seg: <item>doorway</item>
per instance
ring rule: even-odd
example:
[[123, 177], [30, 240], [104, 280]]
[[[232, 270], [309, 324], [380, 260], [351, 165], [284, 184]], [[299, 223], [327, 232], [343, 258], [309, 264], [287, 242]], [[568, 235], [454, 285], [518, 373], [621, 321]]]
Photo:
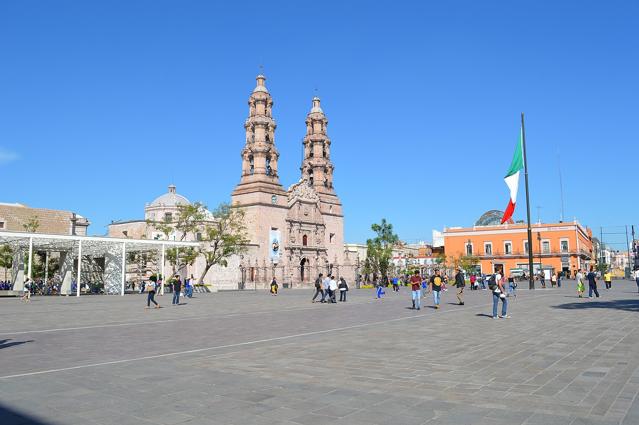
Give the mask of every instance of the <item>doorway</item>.
[[304, 283], [306, 280], [306, 272], [307, 262], [308, 262], [306, 258], [302, 258], [302, 259], [300, 262], [300, 279], [301, 283]]

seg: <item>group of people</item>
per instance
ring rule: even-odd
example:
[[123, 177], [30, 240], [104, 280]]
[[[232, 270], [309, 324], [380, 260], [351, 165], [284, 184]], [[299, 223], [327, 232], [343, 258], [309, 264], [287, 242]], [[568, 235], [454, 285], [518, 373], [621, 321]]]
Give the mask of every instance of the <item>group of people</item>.
[[[433, 300], [433, 305], [436, 310], [440, 309], [441, 305], [442, 293], [447, 290], [448, 277], [437, 269], [432, 276], [422, 276], [417, 269], [407, 280], [411, 287], [411, 295], [412, 309], [421, 310], [421, 300], [428, 294], [432, 294]], [[508, 305], [507, 297], [515, 294], [516, 283], [513, 277], [508, 278], [509, 290], [506, 289], [505, 282], [500, 272], [488, 276], [482, 280], [491, 292], [493, 301], [493, 312], [492, 316], [494, 319], [503, 318], [511, 318], [507, 313]], [[462, 269], [458, 268], [454, 276], [453, 286], [457, 288], [456, 294], [457, 304], [461, 306], [465, 305], [464, 298], [464, 291], [466, 287], [466, 278]], [[391, 280], [394, 292], [399, 292], [399, 285], [404, 281], [400, 278], [395, 278]], [[379, 284], [376, 289], [376, 298], [381, 299], [385, 293], [383, 284]], [[470, 283], [472, 287], [478, 282], [475, 275], [471, 275]], [[499, 301], [502, 303], [501, 314], [498, 314]]]
[[315, 303], [317, 298], [320, 297], [319, 303], [337, 303], [336, 296], [338, 291], [340, 296], [339, 302], [347, 302], [347, 293], [349, 289], [348, 285], [343, 276], [338, 279], [333, 275], [327, 275], [326, 277], [321, 273], [320, 273], [314, 284], [315, 292], [312, 298], [312, 303]]
[[[182, 282], [180, 275], [175, 275], [173, 279], [170, 281], [169, 288], [172, 293], [172, 305], [180, 305], [180, 297], [183, 295], [188, 298], [192, 298], [195, 283], [195, 279], [191, 274], [191, 278], [186, 278], [184, 282]], [[155, 299], [158, 289], [162, 287], [162, 279], [157, 279], [153, 278], [147, 282], [140, 282], [140, 293], [147, 292], [147, 308], [150, 308], [152, 302], [155, 308], [160, 308], [159, 304]]]

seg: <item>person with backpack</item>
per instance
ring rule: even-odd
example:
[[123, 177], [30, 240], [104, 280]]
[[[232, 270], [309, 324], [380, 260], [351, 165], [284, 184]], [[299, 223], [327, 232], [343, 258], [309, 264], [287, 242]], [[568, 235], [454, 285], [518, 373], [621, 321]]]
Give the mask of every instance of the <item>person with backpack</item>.
[[[503, 283], [502, 275], [498, 272], [490, 276], [489, 283], [489, 288], [491, 291], [493, 299], [493, 305], [492, 318], [495, 319], [502, 318], [507, 319], [511, 317], [507, 315], [507, 308], [508, 304]], [[500, 299], [502, 302], [501, 316], [497, 315], [498, 306]]]
[[349, 288], [344, 278], [342, 277], [341, 276], [339, 280], [340, 282], [338, 286], [340, 294], [340, 302], [346, 302], [346, 295]]
[[433, 298], [435, 310], [440, 308], [441, 295], [441, 291], [444, 284], [444, 280], [441, 275], [439, 270], [435, 270], [435, 275], [431, 277], [429, 284], [429, 292], [433, 292]]
[[457, 287], [458, 291], [456, 294], [458, 300], [458, 304], [460, 305], [464, 305], [463, 296], [463, 294], [465, 286], [465, 279], [464, 274], [460, 266], [455, 276], [455, 286]]
[[321, 302], [324, 302], [324, 292], [322, 288], [322, 279], [323, 275], [321, 272], [318, 277], [315, 281], [315, 291], [314, 295], [312, 299], [312, 303], [315, 303], [315, 301], [318, 295], [321, 295]]

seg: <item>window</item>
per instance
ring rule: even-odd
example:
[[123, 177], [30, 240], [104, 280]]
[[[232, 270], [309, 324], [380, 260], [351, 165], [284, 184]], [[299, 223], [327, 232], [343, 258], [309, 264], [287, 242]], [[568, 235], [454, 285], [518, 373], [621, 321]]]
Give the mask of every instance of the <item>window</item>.
[[307, 235], [303, 235], [302, 240], [302, 244], [303, 246], [307, 246], [308, 242], [308, 238]]
[[335, 242], [334, 241], [335, 234], [334, 233], [330, 233], [329, 236], [329, 242], [331, 243]]
[[560, 240], [560, 249], [562, 253], [566, 253], [569, 252], [569, 244], [568, 240]]
[[202, 241], [202, 234], [201, 232], [197, 232], [196, 235], [196, 240], [198, 241]]
[[249, 171], [252, 176], [254, 173], [254, 159], [253, 155], [249, 155], [249, 163], [250, 169]]
[[504, 242], [504, 253], [507, 254], [512, 254], [512, 244], [509, 240], [508, 242]]
[[527, 254], [529, 253], [529, 250], [528, 241], [524, 241], [523, 243], [524, 247], [524, 253]]
[[0, 229], [4, 229], [5, 227], [5, 223], [4, 221], [0, 221]]
[[164, 220], [167, 222], [172, 222], [172, 213], [170, 212], [166, 212], [164, 216]]
[[550, 252], [550, 241], [546, 240], [542, 241], [542, 253], [547, 254], [551, 253]]
[[272, 157], [268, 156], [266, 158], [266, 174], [270, 176], [272, 173], [271, 162], [271, 158]]
[[488, 242], [489, 243], [484, 243], [484, 251], [486, 255], [492, 255], [492, 243]]
[[473, 255], [473, 247], [472, 243], [466, 243], [466, 255]]

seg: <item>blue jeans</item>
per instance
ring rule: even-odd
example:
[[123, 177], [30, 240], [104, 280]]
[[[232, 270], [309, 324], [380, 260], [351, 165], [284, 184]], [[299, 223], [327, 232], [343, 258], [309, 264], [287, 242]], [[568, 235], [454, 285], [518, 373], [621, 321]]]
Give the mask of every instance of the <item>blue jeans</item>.
[[[493, 317], [497, 317], [497, 313], [498, 305], [500, 298], [500, 294], [498, 293], [493, 292]], [[507, 313], [507, 305], [508, 303], [507, 298], [501, 298], [502, 302], [502, 306], [501, 315], [506, 317]]]
[[593, 283], [589, 283], [589, 297], [592, 297], [593, 293], [593, 291], [597, 298], [599, 297], [599, 295], [596, 283], [592, 284]]
[[179, 304], [180, 291], [178, 290], [179, 291], [174, 291], [173, 295], [173, 299], [172, 304]]
[[480, 283], [481, 289], [483, 289], [481, 290], [486, 289], [486, 287], [485, 280], [481, 280]]
[[436, 305], [436, 306], [440, 304], [441, 295], [441, 291], [435, 290], [433, 290], [433, 295], [434, 305]]
[[420, 309], [421, 307], [421, 290], [419, 289], [417, 290], [412, 290], [412, 299], [415, 305], [415, 308]]

